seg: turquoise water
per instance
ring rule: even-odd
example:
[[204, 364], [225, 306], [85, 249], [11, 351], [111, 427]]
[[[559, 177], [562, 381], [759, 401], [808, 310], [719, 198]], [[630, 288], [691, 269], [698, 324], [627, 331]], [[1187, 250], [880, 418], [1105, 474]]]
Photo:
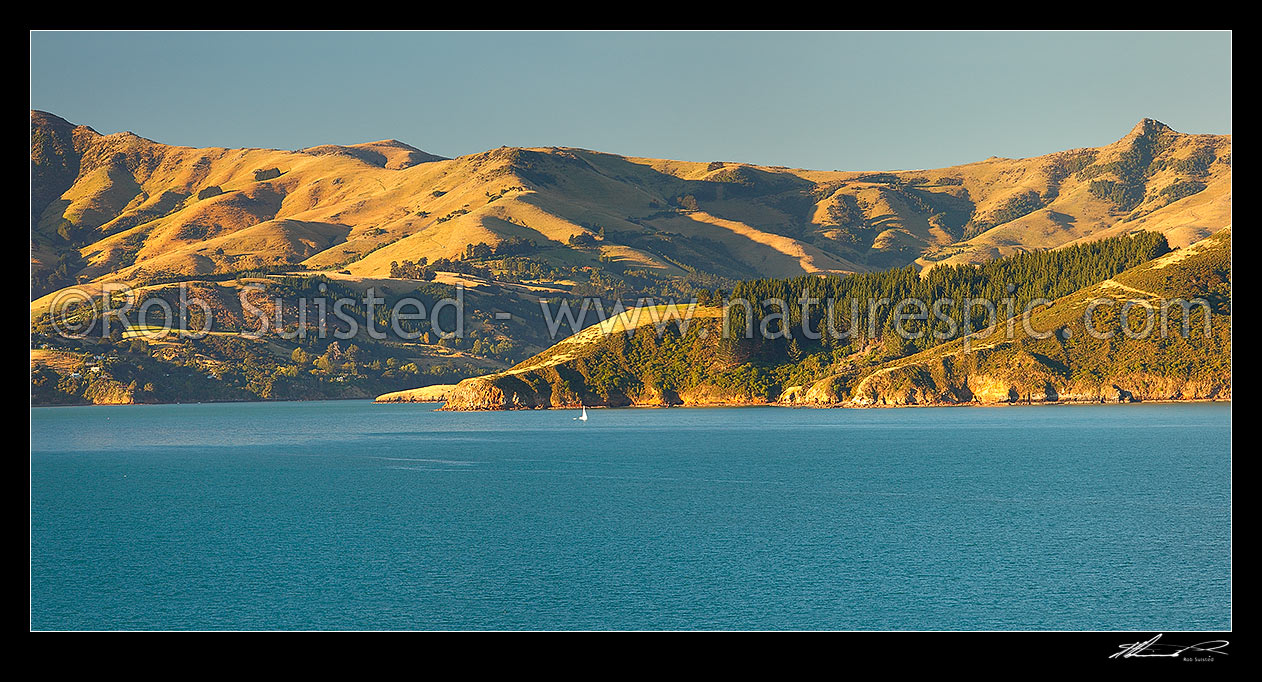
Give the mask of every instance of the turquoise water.
[[313, 402], [32, 409], [31, 430], [31, 620], [33, 628], [538, 629], [1226, 629], [1230, 627], [1230, 406], [1211, 404], [823, 410], [765, 408], [594, 410], [585, 425], [568, 412], [440, 413], [425, 405]]

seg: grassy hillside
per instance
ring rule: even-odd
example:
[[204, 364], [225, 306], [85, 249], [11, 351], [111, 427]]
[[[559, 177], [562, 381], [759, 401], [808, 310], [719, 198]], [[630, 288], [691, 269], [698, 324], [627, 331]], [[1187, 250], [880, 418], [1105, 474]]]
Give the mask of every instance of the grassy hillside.
[[[991, 160], [978, 165], [995, 167], [990, 171], [1021, 178], [1008, 199], [974, 215], [962, 241], [927, 253], [919, 262], [923, 265], [966, 262], [975, 263], [1025, 250], [1047, 248], [1145, 230], [1164, 233], [1172, 246], [1186, 246], [1231, 223], [1231, 136], [1179, 134], [1160, 122], [1145, 118], [1120, 140], [1103, 148], [1073, 150], [1038, 158], [1043, 163], [1035, 169], [1018, 169], [1007, 160]], [[985, 176], [980, 169], [972, 175]]]
[[[718, 351], [718, 322], [723, 316], [723, 307], [689, 304], [635, 308], [584, 329], [543, 352], [503, 372], [461, 381], [447, 396], [446, 410], [518, 409], [590, 405], [621, 406], [681, 403], [678, 390], [706, 381]], [[676, 380], [681, 373], [690, 375], [686, 382]]]
[[[595, 325], [507, 371], [463, 381], [450, 391], [445, 409], [462, 410], [590, 406], [779, 403], [846, 406], [1071, 401], [1079, 402], [1230, 398], [1230, 229], [1188, 247], [1170, 252], [1162, 236], [1145, 233], [1075, 246], [1055, 253], [1009, 256], [976, 268], [967, 265], [936, 270], [924, 279], [911, 270], [827, 279], [807, 278], [751, 282], [736, 289], [755, 303], [754, 310], [778, 310], [761, 304], [774, 299], [797, 302], [805, 295], [839, 303], [832, 322], [819, 307], [807, 318], [789, 311], [768, 328], [778, 338], [743, 338], [745, 308], [698, 305], [671, 318], [660, 309], [636, 310], [601, 325]], [[941, 321], [912, 321], [909, 329], [922, 337], [910, 340], [894, 333], [897, 316], [890, 305], [871, 318], [845, 319], [846, 301], [882, 297], [895, 301], [914, 296], [926, 300], [986, 296], [996, 301], [1011, 297], [1014, 311], [1032, 310], [1027, 329], [1020, 317], [993, 320], [963, 318], [959, 313]], [[1154, 333], [1141, 337], [1144, 307], [1131, 313], [1131, 337], [1122, 327], [1121, 306], [1132, 299], [1158, 306], [1161, 299], [1204, 299], [1208, 310], [1193, 305], [1184, 328], [1181, 308], [1172, 308], [1167, 335], [1160, 335], [1160, 315], [1154, 316]], [[937, 341], [930, 333], [948, 325], [959, 329], [946, 341]], [[1092, 330], [1110, 338], [1095, 338], [1087, 331], [1087, 307], [1093, 307]], [[827, 331], [832, 323], [850, 336], [840, 341]], [[1207, 313], [1212, 323], [1207, 334], [1203, 325]]]
[[608, 278], [679, 277], [694, 273], [733, 279], [879, 270], [914, 263], [970, 262], [1141, 229], [1166, 233], [1175, 247], [1229, 224], [1231, 137], [1181, 134], [1147, 119], [1115, 144], [1024, 159], [995, 159], [946, 169], [888, 172], [811, 171], [727, 162], [695, 163], [628, 157], [570, 148], [502, 148], [452, 159], [439, 158], [394, 140], [347, 146], [328, 145], [295, 151], [176, 147], [126, 133], [103, 135], [42, 112], [32, 112], [32, 257], [36, 295], [82, 280], [142, 281], [286, 267], [390, 278], [392, 263], [450, 260], [473, 261], [496, 276], [525, 274], [553, 283], [602, 274]]
[[[55, 351], [115, 358], [143, 376], [168, 342], [191, 346], [184, 356], [204, 380], [182, 385], [200, 399], [357, 395], [347, 381], [366, 394], [451, 381], [520, 362], [552, 344], [538, 303], [597, 297], [608, 307], [644, 297], [671, 301], [741, 288], [740, 281], [860, 273], [882, 281], [888, 271], [905, 281], [1004, 256], [1083, 246], [1141, 230], [1165, 235], [1170, 246], [1183, 246], [1230, 225], [1231, 137], [1181, 134], [1147, 119], [1115, 144], [1024, 159], [994, 159], [945, 169], [883, 172], [825, 171], [627, 157], [573, 148], [501, 148], [447, 160], [395, 140], [297, 150], [193, 148], [161, 144], [129, 132], [105, 135], [44, 112], [31, 111], [31, 315], [34, 343]], [[353, 339], [382, 364], [391, 359], [422, 374], [385, 367], [347, 374], [284, 361], [300, 344], [282, 339], [259, 343], [243, 337], [240, 290], [253, 281], [286, 298], [280, 307], [291, 314], [299, 296], [323, 283], [358, 297], [371, 287], [395, 297], [431, 286], [469, 287], [468, 337], [440, 343], [435, 337], [406, 342]], [[182, 338], [153, 339], [147, 352], [132, 352], [129, 339], [69, 343], [52, 333], [48, 309], [57, 296], [78, 291], [97, 298], [119, 284], [171, 298], [180, 285], [202, 293], [215, 311], [218, 335], [237, 338], [244, 349]], [[720, 401], [739, 393], [754, 401], [776, 400], [786, 381], [805, 382], [822, 370], [771, 370], [736, 363], [738, 374], [707, 388]], [[618, 401], [674, 401], [675, 379], [660, 386], [617, 386]], [[118, 390], [93, 392], [73, 381], [39, 399], [123, 401]], [[161, 365], [154, 392], [130, 392], [137, 401], [179, 399], [168, 367]], [[327, 356], [329, 339], [303, 350], [314, 357]], [[924, 349], [881, 347], [880, 359]], [[830, 348], [820, 367], [833, 367], [842, 348]], [[866, 356], [872, 349], [851, 344], [843, 352]], [[238, 368], [226, 375], [209, 370], [220, 364]]]
[[[816, 382], [795, 399], [800, 402], [822, 404], [883, 405], [1032, 402], [1126, 402], [1144, 400], [1231, 399], [1230, 230], [1223, 230], [1210, 238], [1128, 270], [1040, 308], [1030, 316], [1028, 328], [1017, 322], [1011, 339], [1000, 333], [950, 342], [886, 364], [872, 371], [841, 373]], [[1205, 306], [1192, 306], [1186, 319], [1182, 307], [1169, 307], [1166, 333], [1162, 333], [1162, 301], [1205, 301]], [[1121, 313], [1128, 301], [1138, 301], [1127, 321]], [[1145, 304], [1153, 310], [1151, 332], [1144, 331], [1148, 324]]]

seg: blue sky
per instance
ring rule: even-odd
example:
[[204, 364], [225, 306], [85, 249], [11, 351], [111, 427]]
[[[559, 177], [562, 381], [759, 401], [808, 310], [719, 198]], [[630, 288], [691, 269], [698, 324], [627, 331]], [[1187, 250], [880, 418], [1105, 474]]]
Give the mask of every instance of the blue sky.
[[723, 160], [819, 169], [867, 170], [941, 167], [996, 156], [1026, 157], [1068, 148], [1106, 144], [1122, 136], [1142, 117], [1154, 117], [1185, 133], [1231, 133], [1231, 33], [760, 33], [503, 33], [69, 33], [31, 33], [31, 106], [107, 133], [129, 130], [164, 143], [198, 146], [297, 148], [395, 138], [447, 157], [503, 146], [577, 146], [621, 154], [702, 161]]

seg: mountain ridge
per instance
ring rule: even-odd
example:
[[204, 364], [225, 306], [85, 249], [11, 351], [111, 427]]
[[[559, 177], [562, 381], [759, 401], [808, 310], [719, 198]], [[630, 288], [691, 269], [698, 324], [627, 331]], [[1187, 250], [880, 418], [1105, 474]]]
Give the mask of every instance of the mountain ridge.
[[[176, 147], [128, 133], [103, 135], [45, 112], [32, 111], [32, 267], [38, 295], [78, 281], [129, 281], [285, 268], [356, 277], [389, 277], [392, 262], [464, 258], [471, 247], [513, 245], [519, 256], [551, 268], [586, 269], [616, 277], [629, 270], [672, 279], [695, 273], [732, 279], [873, 271], [914, 263], [925, 269], [941, 263], [976, 262], [1025, 250], [1038, 250], [1144, 228], [1165, 232], [1177, 247], [1230, 224], [1230, 136], [1184, 135], [1146, 118], [1115, 143], [1020, 159], [992, 159], [941, 169], [901, 171], [819, 171], [731, 162], [688, 162], [610, 154], [571, 147], [499, 148], [446, 160], [395, 140], [283, 150]], [[1145, 167], [1132, 169], [1137, 154]]]

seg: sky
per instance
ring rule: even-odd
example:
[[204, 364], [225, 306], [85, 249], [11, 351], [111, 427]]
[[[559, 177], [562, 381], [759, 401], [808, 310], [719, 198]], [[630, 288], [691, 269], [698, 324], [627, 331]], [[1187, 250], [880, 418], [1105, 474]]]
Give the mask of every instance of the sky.
[[450, 158], [505, 145], [579, 147], [626, 155], [696, 161], [719, 160], [826, 170], [887, 170], [943, 167], [997, 156], [1021, 157], [1111, 143], [1147, 116], [1186, 133], [1231, 134], [1231, 36], [1229, 32], [1034, 33], [990, 32], [387, 32], [383, 33], [239, 32], [31, 32], [31, 106], [107, 134], [128, 130], [162, 143], [190, 146], [297, 148], [394, 138]]

